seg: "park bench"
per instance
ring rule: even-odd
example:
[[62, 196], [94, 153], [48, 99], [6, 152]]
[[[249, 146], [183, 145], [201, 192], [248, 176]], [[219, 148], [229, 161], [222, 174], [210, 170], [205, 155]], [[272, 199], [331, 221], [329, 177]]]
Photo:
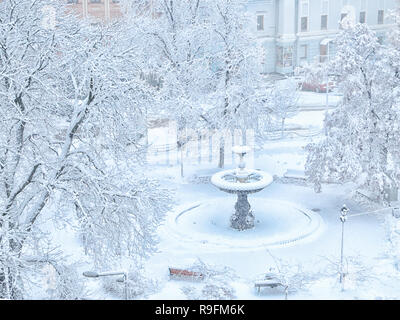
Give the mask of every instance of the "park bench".
[[274, 288], [279, 286], [286, 287], [272, 274], [267, 274], [263, 280], [260, 280], [256, 281], [254, 285], [258, 292], [259, 294], [261, 289], [262, 288], [268, 287], [270, 288]]
[[204, 275], [201, 273], [183, 269], [171, 268], [169, 268], [169, 274], [171, 279], [190, 280], [202, 280], [204, 279]]
[[267, 287], [274, 288], [280, 286], [284, 287], [284, 285], [278, 282], [266, 281], [259, 281], [255, 283], [255, 287], [257, 290], [259, 294], [261, 289], [262, 288]]

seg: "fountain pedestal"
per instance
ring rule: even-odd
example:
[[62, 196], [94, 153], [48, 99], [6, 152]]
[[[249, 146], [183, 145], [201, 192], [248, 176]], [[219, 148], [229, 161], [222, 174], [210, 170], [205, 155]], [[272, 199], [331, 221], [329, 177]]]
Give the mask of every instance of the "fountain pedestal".
[[222, 191], [233, 194], [237, 194], [238, 198], [235, 207], [235, 211], [230, 220], [230, 224], [233, 229], [241, 231], [251, 229], [254, 227], [255, 218], [248, 200], [248, 194], [260, 192], [273, 182], [272, 176], [265, 172], [246, 168], [244, 160], [244, 155], [248, 152], [250, 148], [245, 146], [236, 146], [233, 151], [240, 156], [240, 163], [238, 169], [231, 170], [227, 170], [214, 174], [211, 179], [211, 183], [217, 187]]
[[235, 212], [231, 218], [231, 227], [237, 230], [241, 231], [253, 228], [254, 226], [254, 222], [255, 218], [251, 210], [251, 207], [247, 197], [247, 192], [238, 192], [238, 199], [235, 205]]

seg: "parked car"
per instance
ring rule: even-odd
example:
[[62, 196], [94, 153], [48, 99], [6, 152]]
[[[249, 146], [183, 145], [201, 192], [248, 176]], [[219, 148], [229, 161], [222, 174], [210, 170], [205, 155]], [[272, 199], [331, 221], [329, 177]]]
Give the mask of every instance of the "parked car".
[[[303, 91], [310, 91], [320, 93], [326, 93], [327, 91], [327, 85], [324, 81], [324, 83], [317, 83], [304, 81], [299, 84], [301, 87], [302, 92]], [[331, 92], [335, 89], [336, 85], [336, 83], [332, 81], [329, 81], [329, 92]]]

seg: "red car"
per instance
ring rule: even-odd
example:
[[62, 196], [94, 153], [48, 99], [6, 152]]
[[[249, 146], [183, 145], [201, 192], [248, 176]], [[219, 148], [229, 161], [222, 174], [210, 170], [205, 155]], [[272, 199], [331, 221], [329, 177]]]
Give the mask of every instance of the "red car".
[[[304, 91], [310, 91], [320, 93], [326, 93], [327, 91], [327, 84], [325, 83], [318, 83], [302, 82], [301, 85], [301, 90]], [[333, 81], [329, 82], [329, 92], [332, 92], [336, 85]]]

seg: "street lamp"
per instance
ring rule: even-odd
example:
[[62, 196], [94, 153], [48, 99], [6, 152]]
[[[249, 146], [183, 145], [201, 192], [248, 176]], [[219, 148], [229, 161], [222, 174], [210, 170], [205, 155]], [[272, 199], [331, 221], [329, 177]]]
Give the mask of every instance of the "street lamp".
[[343, 283], [344, 279], [343, 264], [343, 258], [344, 240], [344, 225], [347, 219], [347, 215], [349, 210], [346, 205], [342, 205], [344, 206], [341, 208], [340, 222], [341, 220], [342, 226], [341, 247], [340, 269], [340, 283]]
[[128, 300], [128, 291], [127, 276], [127, 272], [122, 271], [116, 272], [106, 272], [100, 273], [92, 271], [85, 271], [84, 273], [83, 271], [83, 276], [91, 278], [105, 277], [108, 276], [115, 276], [122, 275], [122, 278], [117, 280], [119, 282], [123, 282], [124, 284], [124, 296], [125, 300]]

